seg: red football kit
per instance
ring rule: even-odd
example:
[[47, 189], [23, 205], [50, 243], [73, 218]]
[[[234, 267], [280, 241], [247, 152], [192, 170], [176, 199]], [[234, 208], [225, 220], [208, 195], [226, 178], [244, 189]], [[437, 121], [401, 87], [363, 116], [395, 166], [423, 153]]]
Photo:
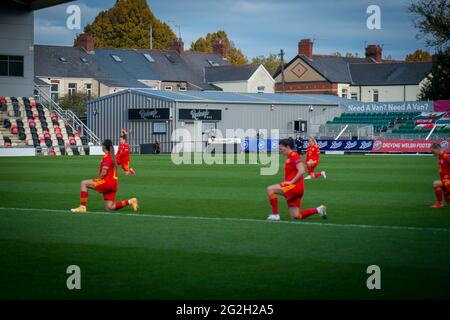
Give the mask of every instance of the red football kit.
[[449, 154], [445, 151], [439, 156], [438, 161], [439, 173], [440, 179], [444, 186], [450, 182], [450, 158]]
[[[302, 174], [299, 179], [295, 183], [289, 184], [281, 183], [280, 186], [285, 197], [287, 201], [288, 206], [292, 208], [293, 207], [300, 209], [301, 205], [301, 201], [304, 194], [304, 177]], [[286, 182], [291, 181], [295, 178], [298, 173], [297, 166], [302, 163], [302, 159], [300, 155], [296, 152], [292, 151], [288, 156], [284, 164], [284, 177]], [[299, 211], [297, 216], [293, 217], [296, 219], [303, 219], [315, 214], [319, 213], [318, 208], [312, 208]], [[269, 202], [272, 208], [272, 215], [279, 215], [278, 206], [277, 196], [274, 192], [273, 194], [269, 194]]]
[[117, 164], [122, 166], [122, 168], [127, 174], [130, 170], [130, 147], [128, 143], [124, 143], [119, 145], [117, 155], [116, 153]]
[[117, 178], [118, 177], [117, 168], [114, 168], [112, 158], [109, 152], [103, 158], [100, 165], [99, 175], [105, 167], [107, 168], [107, 172], [104, 178], [93, 179], [95, 185], [94, 187], [97, 192], [102, 193], [105, 200], [115, 201], [115, 199], [118, 187]]
[[[289, 207], [301, 207], [301, 201], [304, 191], [304, 179], [303, 174], [298, 181], [292, 184], [279, 184], [282, 188], [285, 198], [286, 196], [287, 202]], [[298, 173], [297, 165], [302, 162], [301, 156], [296, 152], [292, 151], [288, 156], [284, 164], [285, 181], [292, 181]]]
[[[319, 145], [315, 144], [307, 147], [306, 152], [306, 160], [308, 175], [313, 175], [314, 173], [314, 169], [318, 166], [320, 157], [320, 150]], [[308, 162], [311, 160], [313, 163], [310, 165]]]

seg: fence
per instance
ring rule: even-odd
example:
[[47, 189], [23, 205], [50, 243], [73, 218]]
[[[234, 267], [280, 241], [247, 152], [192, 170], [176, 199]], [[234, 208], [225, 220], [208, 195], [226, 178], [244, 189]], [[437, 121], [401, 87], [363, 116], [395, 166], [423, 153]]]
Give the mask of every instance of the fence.
[[335, 139], [339, 136], [339, 139], [360, 140], [374, 139], [374, 125], [362, 124], [324, 124], [319, 126], [319, 130], [318, 139]]
[[37, 93], [36, 97], [35, 95], [36, 100], [44, 105], [52, 112], [65, 121], [65, 124], [69, 125], [73, 130], [79, 132], [81, 135], [86, 137], [88, 141], [94, 145], [101, 145], [101, 142], [97, 135], [86, 126], [71, 110], [67, 110], [63, 109], [54, 101], [48, 96], [46, 92], [39, 87], [40, 86], [35, 85], [35, 89]]

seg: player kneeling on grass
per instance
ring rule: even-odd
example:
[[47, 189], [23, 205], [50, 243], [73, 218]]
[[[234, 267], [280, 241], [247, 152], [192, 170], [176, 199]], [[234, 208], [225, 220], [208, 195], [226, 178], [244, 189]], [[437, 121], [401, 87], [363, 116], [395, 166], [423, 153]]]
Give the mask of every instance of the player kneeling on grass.
[[306, 150], [306, 163], [307, 167], [308, 175], [305, 179], [314, 179], [322, 177], [326, 178], [326, 174], [324, 170], [318, 173], [314, 173], [315, 168], [318, 167], [319, 163], [320, 155], [320, 149], [315, 138], [309, 136], [308, 141], [308, 146]]
[[278, 202], [277, 195], [282, 195], [286, 198], [289, 209], [289, 213], [292, 219], [302, 219], [315, 214], [319, 214], [322, 218], [326, 218], [326, 207], [322, 205], [316, 208], [300, 210], [301, 202], [304, 192], [304, 168], [301, 157], [297, 152], [293, 151], [293, 141], [289, 139], [285, 139], [280, 142], [280, 153], [288, 157], [284, 163], [285, 181], [279, 184], [269, 186], [267, 189], [270, 205], [272, 206], [272, 214], [268, 216], [267, 220], [276, 221], [280, 220], [278, 208]]
[[77, 208], [71, 209], [72, 212], [77, 212], [81, 213], [86, 212], [86, 208], [88, 196], [88, 189], [93, 189], [102, 194], [103, 194], [105, 209], [109, 211], [119, 210], [129, 205], [136, 211], [138, 210], [138, 202], [136, 198], [133, 198], [115, 203], [115, 199], [118, 188], [118, 183], [117, 181], [118, 177], [117, 166], [114, 153], [114, 149], [112, 141], [107, 139], [103, 142], [102, 147], [105, 154], [100, 165], [99, 176], [97, 179], [85, 180], [81, 181], [80, 206]]
[[132, 168], [130, 168], [130, 147], [128, 143], [127, 142], [127, 138], [128, 132], [124, 129], [122, 129], [121, 133], [120, 142], [116, 156], [117, 162], [117, 164], [121, 166], [126, 175], [130, 174], [133, 175], [135, 174], [135, 170]]
[[434, 181], [433, 185], [437, 199], [437, 202], [431, 208], [438, 208], [443, 207], [442, 199], [444, 194], [446, 202], [450, 204], [450, 157], [447, 152], [442, 150], [441, 146], [437, 143], [433, 143], [431, 146], [431, 150], [434, 155], [438, 158], [438, 164], [439, 170], [440, 180]]

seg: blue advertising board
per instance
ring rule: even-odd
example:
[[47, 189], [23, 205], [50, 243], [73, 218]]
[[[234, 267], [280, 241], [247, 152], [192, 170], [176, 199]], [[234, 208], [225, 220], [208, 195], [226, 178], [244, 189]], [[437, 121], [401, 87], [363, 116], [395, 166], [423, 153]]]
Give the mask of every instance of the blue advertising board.
[[372, 150], [373, 144], [373, 140], [317, 140], [318, 145], [321, 151], [334, 151], [355, 152], [368, 152]]
[[[321, 151], [333, 151], [356, 152], [370, 152], [373, 147], [373, 140], [317, 140], [318, 145]], [[241, 147], [241, 152], [279, 152], [279, 139], [246, 139], [242, 140]], [[308, 143], [305, 140], [304, 147], [304, 151], [306, 148]]]

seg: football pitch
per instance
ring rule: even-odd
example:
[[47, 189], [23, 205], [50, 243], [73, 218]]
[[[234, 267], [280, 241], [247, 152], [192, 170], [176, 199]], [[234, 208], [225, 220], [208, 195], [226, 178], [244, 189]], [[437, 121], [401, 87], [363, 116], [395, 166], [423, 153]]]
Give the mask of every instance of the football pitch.
[[[90, 190], [88, 205], [89, 214], [72, 214], [68, 210], [79, 205], [79, 180], [96, 177], [101, 157], [70, 157], [0, 158], [0, 299], [7, 299], [108, 299], [337, 299], [450, 298], [450, 207], [430, 209], [435, 200], [431, 183], [438, 177], [436, 159], [432, 157], [410, 156], [322, 156], [320, 168], [327, 171], [327, 179], [305, 181], [304, 208], [325, 204], [328, 208], [329, 219], [323, 220], [316, 216], [297, 222], [289, 222], [285, 201], [280, 198], [281, 223], [264, 221], [270, 210], [265, 192], [265, 186], [283, 181], [281, 169], [277, 176], [260, 176], [260, 165], [173, 165], [169, 156], [132, 156], [132, 165], [136, 170], [136, 176], [125, 176], [120, 171], [118, 201], [135, 196], [140, 200], [140, 213], [134, 214], [129, 207], [114, 213], [105, 213], [101, 195]], [[381, 290], [367, 290], [367, 268], [375, 264], [381, 269]], [[68, 265], [78, 265], [81, 270], [81, 290], [67, 290]]]

